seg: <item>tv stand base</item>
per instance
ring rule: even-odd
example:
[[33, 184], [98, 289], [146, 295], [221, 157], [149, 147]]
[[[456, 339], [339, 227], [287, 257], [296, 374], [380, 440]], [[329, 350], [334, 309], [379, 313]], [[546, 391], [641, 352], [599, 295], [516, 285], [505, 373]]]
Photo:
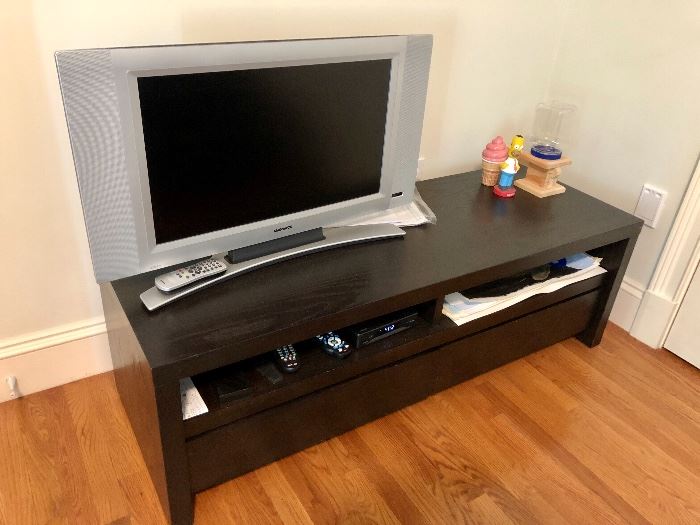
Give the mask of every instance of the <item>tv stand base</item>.
[[[418, 182], [418, 189], [440, 220], [436, 226], [409, 229], [401, 243], [377, 243], [316, 257], [307, 266], [297, 263], [274, 265], [257, 275], [261, 278], [232, 280], [222, 292], [153, 315], [140, 305], [139, 294], [154, 284], [152, 272], [100, 285], [117, 388], [167, 518], [177, 525], [194, 522], [194, 494], [390, 413], [464, 380], [574, 335], [590, 347], [598, 344], [642, 226], [641, 220], [567, 186], [567, 192], [543, 201], [525, 191], [506, 203], [482, 185], [479, 172]], [[441, 313], [446, 295], [480, 286], [582, 251], [601, 258], [606, 273], [525, 301], [459, 326]], [[341, 361], [327, 355], [316, 345], [298, 348], [302, 366], [276, 383], [265, 374], [273, 349], [405, 310], [415, 310], [420, 314], [413, 328], [366, 346]], [[209, 407], [207, 413], [183, 421], [179, 380], [190, 376]], [[396, 227], [360, 228], [348, 239], [348, 229], [326, 230], [326, 244], [337, 245], [365, 239], [403, 234]], [[221, 402], [216, 389], [217, 379], [243, 376], [253, 387], [244, 397]], [[320, 248], [311, 244], [294, 250], [311, 251]], [[233, 273], [245, 266], [231, 265]]]
[[247, 261], [301, 246], [325, 240], [323, 229], [319, 227], [314, 229], [286, 236], [276, 239], [228, 251], [226, 258], [227, 262], [233, 264]]
[[266, 266], [301, 256], [346, 245], [404, 236], [404, 231], [396, 226], [389, 224], [326, 228], [322, 229], [322, 239], [244, 261], [231, 263], [227, 258], [219, 256], [215, 257], [227, 265], [227, 271], [209, 280], [196, 283], [186, 288], [170, 293], [164, 293], [154, 286], [140, 295], [141, 301], [148, 310], [152, 311], [162, 307], [176, 300], [232, 277]]

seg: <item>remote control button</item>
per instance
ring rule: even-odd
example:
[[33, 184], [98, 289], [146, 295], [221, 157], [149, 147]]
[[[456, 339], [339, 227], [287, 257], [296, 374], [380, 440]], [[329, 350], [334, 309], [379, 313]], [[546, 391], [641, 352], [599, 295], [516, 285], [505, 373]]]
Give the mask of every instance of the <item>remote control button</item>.
[[190, 284], [201, 279], [205, 279], [225, 272], [227, 268], [225, 264], [218, 260], [209, 259], [186, 267], [179, 268], [166, 274], [155, 277], [155, 284], [158, 289], [164, 292], [168, 293]]
[[274, 353], [275, 360], [279, 368], [284, 372], [290, 373], [296, 371], [299, 367], [299, 363], [297, 359], [296, 352], [292, 345], [285, 345], [277, 349]]
[[350, 345], [341, 338], [331, 331], [326, 334], [317, 336], [316, 338], [321, 344], [325, 352], [334, 357], [342, 359], [348, 356], [352, 351]]

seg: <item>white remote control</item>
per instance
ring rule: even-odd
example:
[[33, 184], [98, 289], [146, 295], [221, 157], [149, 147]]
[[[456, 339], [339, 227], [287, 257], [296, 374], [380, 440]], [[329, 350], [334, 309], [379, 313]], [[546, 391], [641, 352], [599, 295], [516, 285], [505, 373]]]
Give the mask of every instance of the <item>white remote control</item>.
[[216, 259], [208, 259], [194, 264], [156, 277], [155, 284], [158, 289], [164, 292], [168, 293], [203, 279], [217, 275], [226, 271], [227, 265], [221, 261]]

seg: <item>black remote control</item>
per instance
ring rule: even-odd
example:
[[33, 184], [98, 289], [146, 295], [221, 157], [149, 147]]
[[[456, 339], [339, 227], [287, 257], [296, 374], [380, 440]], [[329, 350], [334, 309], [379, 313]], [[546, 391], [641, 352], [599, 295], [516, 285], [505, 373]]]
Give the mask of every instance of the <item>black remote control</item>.
[[283, 372], [290, 373], [295, 372], [300, 367], [296, 352], [292, 344], [278, 348], [274, 353], [275, 361], [278, 366]]
[[322, 345], [325, 352], [334, 357], [342, 359], [348, 356], [352, 351], [350, 345], [339, 336], [333, 332], [329, 332], [325, 334], [316, 336], [316, 338]]

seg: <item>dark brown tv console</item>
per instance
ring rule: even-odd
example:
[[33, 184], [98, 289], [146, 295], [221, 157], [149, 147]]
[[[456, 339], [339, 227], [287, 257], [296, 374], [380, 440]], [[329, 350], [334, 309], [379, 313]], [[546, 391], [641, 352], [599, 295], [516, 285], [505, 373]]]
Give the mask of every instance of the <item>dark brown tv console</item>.
[[[140, 302], [139, 294], [153, 285], [153, 272], [101, 285], [117, 387], [166, 515], [175, 523], [192, 523], [195, 493], [327, 439], [550, 344], [574, 335], [591, 347], [598, 344], [642, 224], [640, 220], [570, 187], [564, 194], [541, 199], [519, 190], [514, 200], [501, 200], [480, 184], [480, 173], [473, 172], [418, 183], [418, 189], [439, 218], [437, 224], [408, 229], [405, 238], [350, 246], [281, 263], [224, 282], [149, 314]], [[601, 256], [607, 273], [545, 295], [536, 296], [510, 308], [458, 327], [441, 313], [443, 296], [513, 274], [582, 251]], [[345, 360], [337, 360], [319, 350], [300, 351], [301, 369], [275, 384], [258, 371], [272, 349], [409, 307], [417, 307], [421, 317], [416, 327], [360, 349]], [[253, 387], [248, 394], [221, 407], [210, 386], [214, 377], [234, 371], [245, 375]], [[191, 376], [210, 408], [208, 413], [182, 421], [179, 379]]]

